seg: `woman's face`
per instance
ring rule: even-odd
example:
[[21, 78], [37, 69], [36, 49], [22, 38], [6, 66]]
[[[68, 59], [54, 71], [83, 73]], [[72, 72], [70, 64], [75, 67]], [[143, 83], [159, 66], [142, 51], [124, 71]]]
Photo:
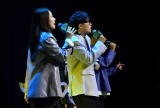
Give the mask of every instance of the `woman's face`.
[[49, 12], [49, 25], [51, 29], [55, 29], [56, 28], [56, 24], [55, 26], [56, 23], [56, 20], [53, 16], [50, 10]]

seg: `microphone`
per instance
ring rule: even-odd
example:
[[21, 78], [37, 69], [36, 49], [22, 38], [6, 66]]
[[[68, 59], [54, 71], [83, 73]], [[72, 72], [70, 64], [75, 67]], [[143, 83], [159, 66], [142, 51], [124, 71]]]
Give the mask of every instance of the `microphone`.
[[59, 27], [61, 32], [64, 33], [66, 33], [67, 27], [69, 26], [68, 23], [62, 23], [64, 24], [60, 23], [59, 22], [58, 27]]
[[93, 37], [96, 39], [98, 39], [101, 34], [102, 36], [102, 33], [101, 32], [94, 29], [95, 30], [92, 30]]
[[[98, 30], [94, 30], [96, 29], [92, 30], [92, 32], [94, 39], [98, 39], [100, 35], [104, 35]], [[108, 46], [110, 45], [111, 41], [107, 40], [104, 44]], [[117, 44], [116, 47], [119, 47]]]

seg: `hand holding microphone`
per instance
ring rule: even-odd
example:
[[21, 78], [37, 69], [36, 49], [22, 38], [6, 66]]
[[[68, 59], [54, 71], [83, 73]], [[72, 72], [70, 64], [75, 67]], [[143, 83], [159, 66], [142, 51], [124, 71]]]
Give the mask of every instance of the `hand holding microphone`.
[[70, 39], [71, 39], [73, 35], [77, 30], [74, 30], [76, 29], [71, 27], [67, 24], [69, 23], [62, 23], [64, 24], [60, 23], [59, 22], [58, 27], [59, 27], [61, 32], [66, 34], [66, 37]]
[[102, 34], [102, 32], [101, 34], [98, 30], [98, 32], [95, 30], [93, 30], [92, 33], [93, 35], [91, 37], [91, 45], [95, 45], [95, 44], [98, 40], [102, 42], [103, 43], [105, 43], [106, 39]]
[[71, 39], [73, 35], [77, 30], [74, 30], [76, 29], [69, 26], [67, 27], [66, 36], [67, 38]]
[[[119, 46], [112, 42], [106, 39], [106, 40], [102, 38], [105, 38], [101, 32], [97, 30], [94, 30], [92, 31], [93, 37], [91, 37], [95, 39], [93, 39], [94, 41], [98, 39], [99, 40], [103, 42], [106, 46], [111, 48], [111, 49], [115, 50], [114, 46], [115, 48], [115, 46], [118, 47], [119, 47]], [[105, 41], [105, 42], [104, 43], [104, 41]]]
[[116, 44], [112, 42], [110, 42], [109, 47], [111, 50], [115, 51], [116, 47]]
[[98, 41], [99, 39], [102, 43], [106, 44], [105, 43], [107, 39], [102, 35], [101, 34], [98, 38]]

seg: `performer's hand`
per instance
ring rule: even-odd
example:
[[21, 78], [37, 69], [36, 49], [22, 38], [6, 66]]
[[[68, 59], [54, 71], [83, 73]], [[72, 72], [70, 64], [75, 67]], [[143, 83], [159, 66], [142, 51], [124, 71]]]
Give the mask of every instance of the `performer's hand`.
[[63, 85], [65, 89], [68, 89], [68, 86], [67, 85]]
[[98, 70], [100, 67], [100, 65], [96, 62], [95, 61], [94, 65], [93, 65], [95, 70]]
[[120, 70], [122, 70], [122, 67], [126, 65], [125, 64], [121, 64], [120, 61], [117, 65], [117, 68]]
[[98, 39], [99, 40], [104, 43], [105, 43], [107, 39], [102, 35], [100, 35]]
[[116, 44], [112, 42], [111, 42], [109, 46], [111, 50], [115, 51], [116, 48]]
[[27, 99], [27, 95], [25, 93], [24, 98], [27, 103], [29, 103]]
[[75, 106], [72, 108], [77, 108], [77, 106]]
[[74, 30], [76, 29], [69, 26], [68, 27], [66, 33], [66, 38], [67, 38], [71, 39], [73, 35], [77, 30]]
[[62, 82], [61, 85], [62, 87], [63, 85], [65, 89], [68, 89], [68, 86], [66, 82]]

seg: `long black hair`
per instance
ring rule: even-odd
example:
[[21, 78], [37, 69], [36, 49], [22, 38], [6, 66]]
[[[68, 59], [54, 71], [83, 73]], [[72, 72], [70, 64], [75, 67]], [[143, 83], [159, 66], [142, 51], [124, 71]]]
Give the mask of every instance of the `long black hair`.
[[40, 38], [40, 34], [42, 31], [45, 32], [51, 32], [51, 30], [49, 24], [49, 9], [47, 8], [37, 8], [34, 13], [33, 13], [31, 26], [30, 31], [29, 46], [31, 54], [31, 61], [34, 62], [36, 53], [37, 51]]

